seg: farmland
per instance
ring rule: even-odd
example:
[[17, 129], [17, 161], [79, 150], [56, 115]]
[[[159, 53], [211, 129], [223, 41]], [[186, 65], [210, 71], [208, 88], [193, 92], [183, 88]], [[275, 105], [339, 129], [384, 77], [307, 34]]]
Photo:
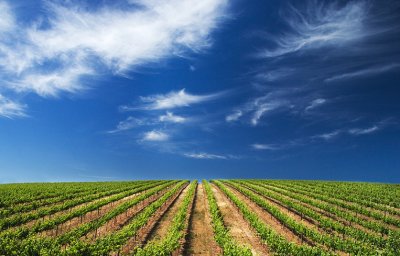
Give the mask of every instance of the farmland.
[[400, 185], [372, 183], [274, 180], [215, 180], [202, 182], [182, 180], [153, 180], [147, 181], [64, 183], [0, 184], [0, 255], [188, 255], [400, 255]]

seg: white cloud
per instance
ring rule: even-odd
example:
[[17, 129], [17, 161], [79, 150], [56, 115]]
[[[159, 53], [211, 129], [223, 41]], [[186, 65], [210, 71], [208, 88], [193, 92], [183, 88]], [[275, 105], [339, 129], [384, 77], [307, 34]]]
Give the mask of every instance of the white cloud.
[[326, 99], [320, 98], [314, 100], [304, 109], [307, 111], [311, 110], [320, 106], [321, 105], [326, 103]]
[[163, 132], [154, 130], [152, 131], [146, 132], [143, 137], [143, 140], [146, 141], [167, 141], [169, 139], [169, 135]]
[[387, 72], [400, 68], [400, 64], [396, 63], [395, 64], [383, 65], [385, 66], [378, 67], [374, 67], [361, 70], [353, 72], [333, 76], [324, 80], [326, 82], [331, 82], [339, 80], [343, 80], [355, 78], [360, 77], [370, 76], [382, 73]]
[[325, 4], [318, 4], [314, 2], [308, 5], [308, 8], [304, 11], [296, 9], [292, 6], [291, 13], [284, 17], [284, 18], [293, 31], [282, 35], [282, 36], [274, 38], [276, 44], [276, 48], [272, 50], [266, 50], [259, 54], [263, 57], [274, 57], [302, 50], [319, 48], [330, 45], [336, 46], [362, 38], [365, 34], [363, 30], [363, 24], [367, 16], [367, 4], [363, 1], [352, 1], [343, 6], [339, 6], [335, 3]]
[[[272, 100], [270, 101], [269, 100], [269, 97], [260, 97], [262, 98], [257, 98], [253, 103], [253, 108], [254, 112], [251, 119], [251, 124], [255, 126], [258, 125], [258, 124], [260, 120], [267, 112], [275, 110], [283, 106], [285, 102], [278, 100]], [[264, 101], [269, 101], [268, 103]]]
[[187, 107], [193, 104], [199, 103], [216, 99], [222, 96], [224, 93], [219, 93], [204, 95], [197, 95], [186, 93], [185, 89], [178, 91], [173, 91], [166, 94], [159, 94], [145, 97], [141, 97], [141, 101], [145, 104], [137, 107], [126, 106], [122, 106], [121, 109], [125, 111], [141, 109], [151, 110], [155, 110], [170, 109], [182, 107]]
[[17, 91], [33, 91], [42, 96], [57, 96], [60, 91], [63, 91], [71, 93], [75, 93], [84, 89], [85, 88], [80, 82], [80, 78], [84, 75], [89, 75], [95, 73], [86, 67], [73, 67], [71, 66], [66, 69], [48, 73], [46, 74], [28, 74], [19, 81], [12, 83], [12, 87]]
[[318, 138], [326, 140], [330, 140], [338, 136], [342, 131], [340, 130], [337, 130], [327, 133], [322, 134], [313, 136], [313, 138]]
[[25, 117], [26, 115], [26, 106], [19, 103], [11, 100], [5, 97], [0, 94], [0, 116], [2, 116], [8, 118], [21, 117]]
[[30, 24], [16, 21], [13, 11], [5, 1], [0, 0], [0, 77], [7, 89], [22, 93], [27, 92], [34, 92], [42, 96], [56, 96], [63, 92], [76, 93], [88, 87], [81, 79], [88, 75], [104, 74], [105, 70], [117, 75], [121, 75], [138, 67], [146, 64], [157, 63], [168, 57], [176, 56], [180, 57], [190, 52], [199, 52], [210, 46], [212, 42], [211, 34], [227, 16], [228, 0], [206, 0], [202, 1], [190, 0], [166, 0], [132, 1], [133, 6], [123, 9], [113, 6], [104, 5], [94, 11], [81, 6], [75, 1], [64, 3], [58, 2], [45, 2], [47, 12]]
[[369, 134], [377, 131], [381, 128], [376, 125], [374, 125], [374, 126], [366, 128], [356, 128], [350, 129], [348, 130], [349, 134], [356, 135], [360, 135]]
[[259, 80], [264, 81], [273, 82], [291, 75], [294, 71], [293, 69], [285, 68], [281, 68], [279, 69], [269, 71], [261, 72], [260, 72], [256, 74], [255, 78]]
[[1, 16], [0, 23], [0, 33], [9, 31], [13, 29], [15, 24], [15, 20], [11, 9], [7, 2], [2, 0], [1, 2], [0, 0], [0, 18]]
[[225, 159], [225, 160], [229, 158], [228, 156], [213, 154], [211, 154], [203, 152], [201, 153], [185, 153], [184, 156], [189, 158], [202, 159]]
[[237, 121], [243, 114], [243, 112], [239, 110], [237, 110], [235, 111], [231, 114], [227, 116], [226, 116], [225, 120], [228, 122], [230, 122]]
[[145, 124], [147, 123], [144, 120], [140, 119], [131, 116], [124, 120], [119, 122], [116, 128], [116, 129], [110, 131], [107, 133], [115, 133], [123, 131], [126, 131]]
[[162, 122], [180, 123], [183, 123], [187, 121], [187, 119], [186, 118], [181, 116], [175, 115], [171, 112], [167, 112], [166, 115], [162, 115], [159, 117], [159, 121]]
[[260, 144], [256, 143], [257, 144], [253, 144], [250, 146], [254, 149], [259, 150], [277, 150], [280, 148], [275, 145], [264, 144]]
[[280, 99], [281, 97], [280, 92], [276, 93], [269, 93], [263, 96], [252, 99], [241, 107], [237, 109], [231, 114], [225, 117], [226, 122], [231, 122], [236, 121], [245, 115], [250, 115], [250, 123], [254, 126], [258, 125], [258, 124], [261, 119], [266, 113], [274, 111], [286, 106], [288, 102], [284, 99]]
[[347, 134], [356, 136], [370, 134], [375, 132], [379, 130], [385, 125], [385, 121], [382, 121], [377, 124], [370, 127], [364, 128], [359, 128], [343, 129], [339, 129], [331, 132], [318, 135], [312, 136], [312, 138], [318, 138], [326, 140], [330, 140], [340, 135], [341, 134]]

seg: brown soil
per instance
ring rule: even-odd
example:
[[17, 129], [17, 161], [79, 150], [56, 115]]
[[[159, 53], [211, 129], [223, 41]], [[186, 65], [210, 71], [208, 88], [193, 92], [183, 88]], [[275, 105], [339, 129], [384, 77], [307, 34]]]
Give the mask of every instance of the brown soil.
[[222, 191], [213, 184], [212, 186], [212, 190], [214, 194], [219, 208], [223, 217], [224, 222], [233, 238], [240, 244], [247, 245], [252, 249], [253, 255], [269, 255], [269, 251], [258, 236], [251, 230], [250, 226], [238, 211], [233, 204], [226, 196]]
[[[96, 230], [94, 230], [86, 235], [81, 239], [88, 241], [93, 241], [98, 238], [110, 233], [114, 232], [118, 230], [131, 220], [134, 216], [140, 212], [146, 207], [158, 199], [170, 189], [170, 187], [164, 189], [158, 193], [151, 196], [130, 208], [126, 211], [118, 215]], [[115, 208], [119, 205], [114, 205]]]
[[[310, 198], [320, 202], [327, 203], [338, 209], [354, 214], [357, 214], [358, 217], [369, 221], [373, 221], [378, 222], [384, 225], [393, 230], [399, 230], [399, 227], [392, 225], [386, 223], [380, 220], [373, 217], [370, 217], [363, 214], [359, 213], [354, 210], [351, 210], [319, 199], [305, 195], [301, 194], [304, 196], [308, 198]], [[385, 213], [384, 211], [377, 209], [365, 206], [362, 205], [354, 202], [346, 201], [342, 199], [338, 198], [333, 198], [336, 200], [342, 203], [353, 206], [356, 205], [369, 210], [370, 212], [374, 212], [379, 213], [384, 215]], [[400, 219], [400, 216], [388, 213], [387, 212], [387, 216], [394, 218]], [[276, 188], [281, 189], [283, 188], [276, 187]], [[276, 186], [268, 185], [274, 187]]]
[[30, 221], [22, 225], [22, 226], [27, 227], [29, 228], [33, 226], [39, 221], [43, 221], [51, 219], [54, 219], [60, 216], [71, 212], [84, 207], [88, 205], [89, 204], [94, 203], [113, 196], [117, 194], [113, 194], [108, 196], [96, 199], [95, 200], [80, 204], [77, 205], [73, 207], [47, 215], [41, 218]]
[[147, 242], [153, 241], [157, 241], [163, 238], [166, 234], [168, 230], [175, 215], [179, 209], [180, 205], [189, 189], [190, 186], [187, 186], [181, 193], [178, 197], [167, 210], [159, 220], [155, 223], [154, 227], [149, 236]]
[[[316, 230], [320, 233], [324, 233], [326, 235], [331, 235], [321, 228], [312, 220], [306, 219], [302, 216], [293, 210], [288, 208], [277, 201], [273, 199], [263, 195], [259, 194], [259, 195], [270, 204], [276, 207], [281, 211], [296, 221], [297, 223], [301, 223], [308, 228]], [[263, 216], [262, 212], [266, 213], [268, 212], [264, 210], [255, 203], [239, 192], [228, 185], [227, 187], [231, 189], [231, 191], [255, 211], [256, 211], [258, 207], [261, 211], [256, 213], [262, 218]], [[312, 246], [316, 246], [316, 242], [311, 240], [308, 238], [302, 237], [303, 241]], [[340, 255], [347, 255], [345, 252], [335, 251]], [[326, 249], [328, 249], [325, 245], [319, 245]], [[339, 234], [335, 232], [331, 232], [332, 234], [339, 235]], [[295, 233], [289, 231], [293, 234]], [[302, 240], [299, 241], [302, 243]], [[252, 191], [256, 193], [258, 192]]]
[[[385, 226], [390, 229], [395, 230], [399, 230], [400, 228], [395, 226], [396, 225], [391, 225], [383, 222], [372, 217], [367, 216], [360, 213], [355, 212], [354, 210], [350, 210], [337, 205], [332, 204], [323, 200], [322, 200], [302, 194], [303, 197], [313, 200], [320, 203], [324, 203], [329, 205], [340, 210], [341, 211], [346, 212], [350, 214], [355, 215], [359, 218], [360, 218], [366, 221], [374, 222], [379, 223]], [[354, 203], [350, 202], [346, 202], [342, 200], [338, 199], [337, 200], [347, 204], [350, 205], [354, 205]], [[272, 187], [280, 189], [283, 189], [278, 187], [272, 186]], [[364, 228], [362, 229], [365, 231], [370, 229]], [[352, 225], [357, 227], [357, 226], [354, 222]], [[371, 230], [370, 230], [369, 232], [375, 232]], [[394, 216], [388, 214], [388, 216]], [[335, 218], [339, 218], [336, 215]], [[345, 221], [348, 225], [349, 225], [347, 221]], [[270, 186], [272, 185], [267, 185]]]
[[[228, 185], [227, 184], [227, 188], [238, 197], [241, 201], [245, 202], [247, 206], [263, 220], [266, 225], [271, 227], [278, 233], [284, 237], [289, 241], [297, 244], [301, 244], [303, 243], [301, 238], [299, 237], [289, 229], [286, 227], [278, 220], [269, 213], [245, 196], [239, 192]], [[273, 204], [273, 205], [279, 207], [280, 210], [282, 210], [279, 206], [272, 202], [270, 203]]]
[[[143, 245], [148, 239], [157, 222], [160, 220], [165, 213], [171, 206], [176, 199], [178, 198], [182, 191], [186, 188], [188, 184], [184, 184], [179, 191], [172, 196], [158, 209], [156, 211], [150, 218], [145, 226], [138, 231], [135, 236], [128, 240], [126, 244], [121, 248], [120, 252], [123, 255], [128, 254], [135, 248]], [[111, 254], [112, 255], [119, 255], [119, 251]]]
[[[78, 226], [89, 222], [99, 218], [110, 211], [115, 207], [119, 206], [123, 203], [136, 197], [143, 192], [139, 192], [141, 193], [136, 193], [113, 202], [111, 202], [95, 210], [89, 212], [79, 217], [76, 217], [65, 222], [59, 225], [58, 227], [39, 233], [39, 235], [44, 236], [52, 236], [52, 237], [60, 235], [70, 231]], [[73, 210], [73, 207], [72, 210], [62, 211], [65, 213], [69, 212]], [[53, 215], [59, 216], [59, 213]], [[104, 198], [98, 199], [103, 200]], [[99, 201], [97, 200], [92, 202]], [[52, 216], [55, 217], [57, 216]]]
[[202, 183], [197, 186], [196, 194], [194, 204], [194, 208], [191, 219], [189, 229], [190, 231], [187, 248], [184, 255], [205, 255], [212, 256], [222, 251], [214, 239], [214, 237], [209, 210], [209, 206]]

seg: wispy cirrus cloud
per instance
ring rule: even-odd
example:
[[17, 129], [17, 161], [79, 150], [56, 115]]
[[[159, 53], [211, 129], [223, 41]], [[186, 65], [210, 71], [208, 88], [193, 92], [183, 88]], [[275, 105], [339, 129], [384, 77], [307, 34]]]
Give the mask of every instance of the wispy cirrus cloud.
[[185, 153], [182, 155], [188, 158], [201, 159], [220, 159], [224, 160], [231, 159], [235, 159], [235, 157], [231, 155], [212, 154], [211, 153], [201, 152], [200, 152], [198, 153]]
[[12, 119], [13, 118], [19, 117], [23, 117], [27, 116], [26, 113], [26, 106], [18, 102], [9, 99], [0, 94], [0, 116], [1, 116]]
[[168, 111], [167, 110], [166, 114], [160, 116], [156, 118], [151, 118], [145, 117], [139, 118], [132, 116], [127, 117], [126, 119], [121, 121], [117, 124], [116, 128], [107, 132], [108, 133], [112, 134], [130, 130], [141, 127], [146, 126], [151, 126], [155, 127], [159, 125], [161, 123], [182, 124], [189, 121], [190, 120], [186, 117], [180, 116]]
[[277, 145], [270, 144], [266, 144], [254, 143], [256, 144], [252, 144], [251, 147], [252, 148], [256, 150], [277, 150], [281, 149], [281, 147]]
[[75, 1], [62, 3], [58, 1], [45, 1], [41, 2], [45, 7], [42, 16], [31, 22], [18, 22], [19, 17], [16, 9], [12, 8], [11, 2], [2, 0], [0, 4], [0, 13], [1, 17], [0, 26], [0, 77], [3, 81], [6, 89], [20, 93], [33, 92], [45, 97], [58, 95], [63, 92], [76, 93], [86, 89], [91, 85], [84, 82], [83, 78], [106, 73], [117, 75], [122, 75], [141, 66], [152, 63], [157, 63], [166, 58], [175, 56], [180, 57], [191, 52], [201, 52], [213, 43], [210, 35], [228, 15], [228, 0], [182, 1], [174, 0], [134, 1], [126, 8], [121, 8], [116, 5], [108, 5], [104, 4], [99, 8], [91, 10]]
[[340, 136], [341, 135], [345, 135], [358, 136], [371, 134], [379, 131], [383, 129], [390, 124], [387, 120], [383, 120], [383, 121], [377, 123], [370, 126], [364, 127], [347, 128], [337, 129], [331, 132], [315, 135], [310, 138], [315, 139], [323, 139], [327, 141], [331, 140]]
[[178, 91], [173, 91], [166, 94], [160, 94], [142, 97], [139, 98], [143, 104], [136, 106], [122, 106], [119, 108], [123, 111], [146, 110], [161, 110], [179, 108], [184, 107], [188, 107], [192, 105], [216, 99], [224, 95], [224, 93], [218, 93], [203, 95], [197, 95], [185, 92], [185, 89]]
[[234, 109], [232, 113], [227, 115], [224, 119], [228, 122], [232, 122], [237, 121], [241, 118], [246, 117], [250, 119], [250, 125], [257, 126], [262, 118], [268, 113], [271, 113], [278, 110], [282, 108], [288, 107], [289, 103], [285, 100], [280, 98], [279, 96], [274, 93], [267, 93], [265, 96], [258, 97], [251, 99], [246, 103], [240, 107]]
[[1, 15], [0, 24], [0, 33], [2, 32], [6, 32], [12, 30], [15, 26], [15, 19], [11, 8], [8, 3], [4, 1], [0, 1], [0, 17]]
[[318, 107], [326, 103], [327, 101], [327, 100], [322, 98], [318, 98], [311, 101], [311, 102], [305, 109], [305, 111], [309, 111]]
[[167, 111], [165, 115], [163, 115], [159, 116], [159, 121], [161, 122], [178, 123], [183, 123], [187, 121], [187, 119], [188, 118], [177, 115], [174, 114], [174, 113]]
[[303, 11], [290, 6], [290, 12], [285, 12], [283, 17], [292, 31], [272, 38], [276, 46], [274, 49], [266, 49], [259, 53], [260, 57], [270, 58], [296, 52], [303, 50], [320, 48], [329, 45], [339, 45], [359, 39], [365, 36], [365, 31], [363, 28], [364, 22], [367, 17], [368, 11], [368, 4], [364, 1], [349, 1], [346, 5], [341, 6], [334, 2], [326, 4], [322, 3], [312, 2]]
[[315, 135], [311, 137], [314, 138], [327, 140], [330, 140], [336, 137], [342, 133], [342, 130], [336, 130], [331, 132]]
[[111, 134], [112, 134], [120, 132], [127, 131], [140, 126], [147, 124], [147, 121], [142, 119], [136, 118], [132, 116], [130, 116], [124, 120], [119, 122], [114, 130], [111, 130], [107, 132]]
[[341, 74], [336, 75], [328, 78], [323, 81], [327, 82], [331, 82], [349, 79], [362, 77], [366, 77], [375, 75], [399, 69], [400, 68], [400, 64], [398, 63], [392, 63], [394, 64], [390, 64], [381, 66], [377, 66], [369, 68], [363, 69], [357, 71]]
[[383, 128], [377, 125], [373, 125], [373, 126], [365, 128], [357, 128], [349, 129], [348, 132], [349, 134], [356, 135], [361, 135], [373, 133]]
[[225, 117], [226, 122], [230, 122], [237, 121], [243, 114], [244, 113], [240, 110], [235, 110], [234, 112], [230, 114]]
[[160, 142], [169, 140], [170, 136], [166, 133], [161, 131], [153, 130], [152, 131], [146, 132], [144, 134], [142, 140], [145, 141], [156, 142]]

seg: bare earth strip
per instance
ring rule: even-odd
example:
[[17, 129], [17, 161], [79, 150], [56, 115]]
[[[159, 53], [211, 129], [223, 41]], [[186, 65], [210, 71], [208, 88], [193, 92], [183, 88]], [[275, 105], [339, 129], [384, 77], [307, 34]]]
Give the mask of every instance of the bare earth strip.
[[88, 204], [95, 203], [104, 199], [107, 199], [117, 194], [113, 194], [108, 196], [96, 199], [92, 201], [86, 202], [61, 211], [56, 212], [52, 214], [47, 215], [41, 218], [30, 221], [22, 225], [22, 227], [27, 227], [29, 228], [33, 226], [38, 222], [41, 221], [45, 221], [49, 220], [54, 219], [60, 216], [71, 212], [84, 207], [88, 205]]
[[252, 231], [249, 225], [234, 206], [228, 199], [224, 193], [222, 192], [213, 184], [212, 186], [212, 190], [214, 194], [219, 208], [223, 217], [223, 221], [230, 231], [230, 233], [235, 240], [240, 244], [247, 245], [251, 248], [253, 255], [269, 255], [268, 249], [263, 244], [259, 237]]
[[[187, 186], [189, 184], [185, 184], [177, 193], [173, 195], [151, 216], [146, 225], [139, 230], [134, 237], [130, 238], [125, 245], [121, 248], [120, 252], [123, 255], [129, 254], [134, 248], [138, 246], [142, 246], [147, 241], [149, 236], [155, 225], [162, 217], [166, 211], [170, 208], [173, 203]], [[112, 255], [121, 255], [117, 253], [119, 252], [115, 253], [110, 254]]]
[[205, 255], [212, 256], [221, 251], [221, 250], [215, 240], [211, 222], [211, 218], [209, 214], [209, 208], [207, 199], [204, 191], [203, 184], [199, 184], [197, 188], [196, 193], [194, 205], [194, 209], [191, 220], [189, 228], [190, 232], [189, 237], [187, 248], [185, 255]]
[[[115, 207], [117, 207], [127, 201], [132, 199], [136, 197], [143, 192], [139, 192], [141, 193], [136, 193], [129, 196], [123, 198], [117, 201], [111, 202], [95, 210], [89, 212], [79, 217], [76, 217], [65, 222], [61, 224], [57, 227], [46, 231], [41, 232], [39, 235], [44, 236], [52, 236], [52, 237], [63, 234], [70, 231], [78, 226], [89, 222], [99, 218], [110, 211]], [[91, 202], [91, 203], [108, 198], [109, 197], [102, 198]], [[79, 208], [73, 207], [71, 211]], [[71, 210], [66, 210], [68, 211], [63, 211], [64, 214]], [[57, 216], [62, 215], [58, 213], [59, 214], [54, 214]], [[83, 208], [86, 204], [82, 206], [79, 206]], [[113, 196], [115, 195], [110, 195]]]
[[[299, 245], [303, 243], [300, 237], [299, 237], [289, 229], [286, 227], [278, 220], [262, 208], [245, 196], [239, 192], [228, 185], [226, 187], [233, 193], [250, 208], [253, 212], [257, 214], [262, 221], [268, 226], [269, 226], [288, 240], [288, 241], [293, 242]], [[286, 213], [288, 213], [288, 212], [272, 202], [267, 201], [278, 208], [282, 211]]]
[[92, 231], [88, 235], [84, 237], [88, 241], [93, 241], [98, 238], [116, 231], [120, 229], [130, 221], [134, 217], [145, 208], [152, 203], [157, 200], [165, 194], [170, 188], [169, 187], [150, 197], [146, 199], [142, 202], [132, 207], [123, 213], [122, 213], [109, 221], [104, 225], [97, 230]]
[[[304, 196], [309, 199], [312, 199], [318, 202], [322, 203], [326, 203], [330, 205], [334, 208], [336, 208], [342, 211], [343, 211], [357, 215], [358, 217], [368, 221], [381, 223], [381, 224], [386, 226], [388, 228], [394, 230], [400, 230], [400, 227], [386, 223], [373, 217], [368, 216], [358, 212], [354, 210], [348, 209], [338, 205], [317, 198], [302, 194], [302, 196]], [[336, 200], [341, 203], [353, 206], [358, 206], [367, 209], [372, 212], [376, 212], [378, 213], [385, 214], [385, 212], [380, 210], [369, 207], [363, 206], [359, 204], [352, 202], [343, 200], [338, 198], [333, 198]], [[388, 216], [400, 219], [400, 216], [398, 216], [391, 214], [387, 214], [387, 217]], [[272, 186], [272, 187], [276, 188], [276, 186]], [[278, 187], [277, 188], [281, 189], [283, 188]], [[271, 186], [271, 185], [268, 184], [268, 186]]]
[[[287, 207], [272, 199], [263, 195], [257, 194], [265, 200], [270, 204], [278, 208], [279, 210], [298, 222], [311, 229], [317, 230], [319, 233], [323, 233], [326, 235], [330, 235], [324, 230], [318, 226], [314, 223], [306, 219], [292, 210], [288, 209]], [[265, 221], [269, 218], [264, 216], [266, 215], [270, 216], [270, 218], [275, 218], [266, 211], [259, 206], [254, 202], [233, 188], [228, 185], [227, 187], [240, 199], [248, 205], [251, 209], [257, 213], [257, 215]], [[301, 244], [306, 243], [312, 246], [316, 246], [316, 242], [309, 239], [310, 238], [303, 237], [301, 238], [288, 229], [284, 228], [288, 231], [284, 232], [278, 232], [288, 239], [287, 235], [290, 233], [295, 237], [297, 244]], [[339, 251], [335, 251], [340, 255], [347, 255], [346, 253]], [[326, 246], [320, 244], [323, 248], [328, 249]], [[331, 233], [338, 235], [335, 231]], [[258, 192], [251, 190], [256, 193]], [[293, 241], [292, 239], [288, 241]]]
[[147, 240], [148, 242], [154, 240], [156, 241], [162, 239], [166, 234], [175, 215], [179, 209], [179, 207], [188, 190], [190, 186], [187, 186], [182, 192], [177, 199], [173, 202], [171, 206], [164, 214], [159, 221], [157, 221]]

